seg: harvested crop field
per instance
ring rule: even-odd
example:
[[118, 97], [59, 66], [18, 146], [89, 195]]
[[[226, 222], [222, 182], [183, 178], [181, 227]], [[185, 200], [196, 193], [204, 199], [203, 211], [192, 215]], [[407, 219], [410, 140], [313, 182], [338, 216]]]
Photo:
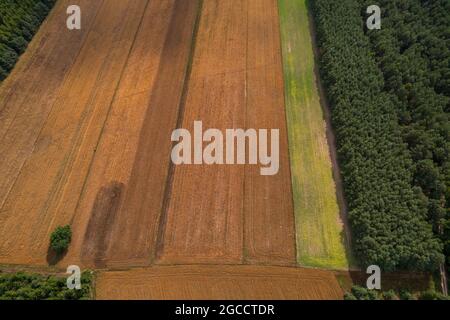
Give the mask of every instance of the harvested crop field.
[[243, 2], [238, 0], [220, 1], [204, 1], [185, 105], [183, 109], [184, 116], [181, 127], [192, 130], [194, 121], [201, 119], [205, 128], [217, 128], [223, 130], [227, 128], [280, 128], [280, 170], [276, 176], [260, 176], [259, 166], [243, 165], [228, 166], [218, 165], [177, 166], [174, 170], [169, 192], [169, 204], [163, 218], [165, 228], [161, 239], [158, 263], [170, 264], [197, 263], [214, 263], [233, 264], [247, 262], [258, 263], [295, 264], [295, 241], [286, 129], [283, 98], [283, 85], [280, 44], [276, 1], [268, 0]]
[[[71, 248], [60, 264], [75, 263], [91, 267], [148, 265], [153, 262], [162, 264], [205, 263], [257, 263], [283, 265], [295, 265], [295, 235], [283, 95], [283, 85], [277, 4], [274, 0], [248, 1], [130, 1], [108, 0], [94, 4], [81, 1], [77, 4], [87, 12], [82, 30], [71, 42], [71, 33], [63, 27], [61, 33], [50, 33], [62, 23], [60, 16], [67, 3], [61, 0], [17, 68], [2, 88], [2, 128], [6, 128], [0, 146], [2, 153], [1, 223], [0, 262], [39, 265], [57, 262], [48, 250], [49, 233], [58, 225], [72, 224], [73, 236]], [[183, 166], [174, 167], [170, 162], [171, 132], [177, 127], [192, 128], [193, 122], [200, 119], [207, 128], [249, 128], [280, 129], [280, 170], [276, 176], [261, 176], [258, 165], [221, 166], [217, 165]], [[44, 45], [60, 50], [57, 44], [70, 42], [70, 53], [48, 50]], [[57, 53], [56, 70], [39, 62], [53, 59]], [[49, 79], [47, 87], [42, 84], [38, 79]]]
[[[120, 72], [126, 61], [133, 37], [139, 22], [135, 18], [143, 9], [145, 1], [113, 1], [103, 2], [79, 1], [79, 5], [89, 8], [84, 21], [86, 28], [75, 35], [71, 35], [65, 27], [65, 10], [69, 1], [61, 1], [55, 8], [46, 24], [33, 42], [32, 49], [19, 61], [19, 66], [3, 86], [0, 94], [2, 139], [0, 145], [1, 154], [0, 165], [2, 176], [0, 222], [1, 233], [0, 244], [0, 260], [10, 263], [45, 263], [50, 229], [59, 223], [69, 221], [74, 212], [55, 212], [50, 209], [64, 187], [63, 182], [70, 174], [70, 170], [83, 146], [82, 142], [88, 140], [98, 129], [106, 115], [104, 109], [108, 107], [119, 79]], [[117, 28], [118, 33], [110, 33], [111, 28]], [[75, 172], [82, 177], [83, 173]]]
[[[306, 167], [298, 170], [298, 155], [304, 146], [295, 128], [306, 121], [292, 114], [299, 111], [285, 110], [282, 46], [289, 40], [281, 37], [278, 0], [122, 0], [76, 1], [60, 0], [11, 74], [0, 88], [0, 264], [66, 267], [73, 264], [96, 269], [132, 269], [123, 272], [103, 271], [99, 274], [98, 297], [157, 298], [227, 298], [282, 299], [341, 298], [341, 293], [332, 274], [322, 271], [291, 268], [299, 264], [338, 268], [346, 265], [335, 237], [341, 228], [330, 171], [323, 175], [312, 167], [308, 173], [312, 190], [297, 188], [298, 178]], [[171, 133], [177, 128], [193, 129], [194, 121], [202, 121], [203, 129], [279, 129], [279, 171], [276, 175], [261, 176], [260, 164], [218, 165], [173, 165]], [[71, 224], [72, 236], [69, 251], [57, 258], [49, 248], [50, 234], [56, 227]], [[303, 133], [320, 134], [323, 152], [307, 159], [330, 170], [323, 120], [314, 118], [315, 127], [305, 127]], [[70, 31], [65, 27], [66, 9], [69, 4], [79, 5], [83, 11], [82, 30]], [[321, 117], [320, 104], [314, 99], [311, 112]], [[324, 241], [330, 233], [330, 246], [317, 247], [315, 241]], [[324, 194], [314, 202], [325, 205], [311, 205], [310, 196]], [[226, 288], [222, 296], [214, 282], [218, 282]], [[299, 102], [292, 104], [288, 97], [287, 106], [294, 109]], [[323, 176], [324, 189], [318, 189]], [[113, 289], [120, 281], [118, 292]]]
[[174, 300], [193, 299], [197, 300], [212, 299], [216, 300], [243, 299], [255, 300], [306, 299], [342, 299], [343, 293], [333, 273], [319, 270], [282, 267], [238, 266], [173, 266], [155, 267], [125, 271], [119, 271], [99, 272], [96, 281], [96, 299], [165, 299]]

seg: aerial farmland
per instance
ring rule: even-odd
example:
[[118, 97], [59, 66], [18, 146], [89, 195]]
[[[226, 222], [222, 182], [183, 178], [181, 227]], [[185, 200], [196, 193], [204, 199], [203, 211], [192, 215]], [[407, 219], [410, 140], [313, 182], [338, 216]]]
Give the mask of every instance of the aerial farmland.
[[[445, 177], [448, 162], [444, 128], [434, 129], [445, 138], [435, 138], [436, 150], [430, 160], [420, 158], [412, 147], [413, 132], [422, 123], [410, 109], [407, 125], [400, 95], [386, 89], [393, 69], [385, 70], [378, 37], [363, 29], [365, 1], [354, 0], [339, 5], [327, 0], [80, 0], [24, 1], [20, 12], [33, 14], [16, 19], [13, 0], [0, 1], [0, 102], [0, 277], [18, 273], [64, 276], [69, 265], [89, 274], [89, 288], [83, 298], [99, 299], [216, 300], [340, 299], [353, 296], [352, 285], [366, 285], [366, 267], [376, 265], [393, 280], [400, 271], [402, 284], [387, 282], [394, 292], [414, 284], [414, 294], [419, 295], [433, 278], [438, 279], [435, 289], [445, 295], [446, 281], [444, 212], [440, 222], [425, 217], [446, 210], [444, 178], [440, 188], [426, 187], [420, 178], [431, 165], [437, 177]], [[436, 95], [435, 119], [444, 120], [450, 101], [446, 73], [436, 71], [445, 64], [430, 65], [439, 80], [430, 88]], [[39, 21], [31, 33], [21, 36], [28, 44], [19, 52], [6, 27], [22, 25], [19, 21]], [[422, 16], [441, 13], [439, 5], [430, 9], [424, 4]], [[347, 39], [353, 51], [333, 43], [339, 36]], [[395, 8], [387, 4], [387, 19], [397, 19]], [[433, 36], [445, 37], [441, 28], [435, 27]], [[331, 15], [334, 11], [348, 15], [344, 20]], [[432, 18], [420, 22], [432, 28]]]

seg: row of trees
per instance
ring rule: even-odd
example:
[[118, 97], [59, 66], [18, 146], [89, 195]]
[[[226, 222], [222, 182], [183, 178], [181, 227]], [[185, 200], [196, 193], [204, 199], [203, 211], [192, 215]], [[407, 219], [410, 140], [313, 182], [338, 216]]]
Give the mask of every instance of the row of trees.
[[0, 273], [0, 300], [83, 300], [90, 299], [92, 294], [92, 277], [91, 272], [87, 271], [82, 273], [81, 278], [81, 290], [72, 290], [67, 288], [66, 278], [57, 276], [46, 276], [21, 272], [17, 273]]
[[318, 43], [321, 54], [321, 71], [331, 108], [333, 124], [337, 138], [340, 161], [353, 236], [353, 246], [355, 254], [363, 266], [376, 264], [388, 271], [399, 269], [435, 270], [443, 260], [441, 242], [434, 237], [431, 226], [427, 220], [427, 208], [421, 200], [421, 190], [413, 185], [415, 167], [398, 122], [398, 114], [396, 106], [391, 97], [385, 90], [385, 82], [374, 55], [369, 38], [364, 33], [365, 20], [361, 19], [361, 3], [357, 0], [338, 1], [330, 0], [316, 0], [311, 2], [316, 24]]
[[430, 290], [414, 294], [406, 290], [401, 290], [397, 291], [393, 290], [385, 291], [383, 292], [375, 290], [370, 290], [366, 288], [356, 285], [351, 288], [351, 292], [346, 292], [344, 296], [344, 300], [418, 300], [447, 300], [449, 298], [439, 293], [434, 290]]
[[0, 3], [0, 82], [5, 78], [14, 66], [18, 58], [24, 51], [41, 24], [57, 0], [2, 0]]
[[[381, 30], [367, 31], [379, 67], [383, 74], [385, 82], [384, 91], [388, 93], [396, 109], [399, 123], [401, 127], [403, 140], [407, 145], [413, 161], [414, 185], [419, 188], [422, 201], [428, 212], [427, 218], [437, 236], [444, 242], [447, 261], [450, 262], [450, 214], [449, 210], [450, 192], [450, 121], [448, 112], [450, 111], [450, 0], [378, 0], [383, 13]], [[372, 1], [360, 0], [362, 7], [367, 7]]]

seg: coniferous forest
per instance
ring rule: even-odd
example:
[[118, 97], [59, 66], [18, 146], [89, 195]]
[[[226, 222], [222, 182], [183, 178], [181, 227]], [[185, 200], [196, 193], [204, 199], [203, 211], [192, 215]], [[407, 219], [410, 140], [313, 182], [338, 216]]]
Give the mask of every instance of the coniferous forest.
[[449, 253], [448, 237], [449, 163], [449, 128], [448, 113], [450, 105], [450, 9], [448, 1], [428, 1], [412, 0], [378, 1], [382, 11], [381, 30], [368, 30], [365, 23], [367, 18], [366, 8], [373, 3], [363, 0], [336, 1], [326, 0], [314, 0], [312, 4], [319, 46], [322, 78], [326, 87], [331, 109], [334, 129], [337, 136], [338, 150], [353, 237], [353, 248], [362, 265], [377, 264], [386, 270], [410, 269], [415, 270], [435, 270]]
[[4, 80], [15, 64], [19, 57], [24, 51], [38, 29], [42, 22], [46, 17], [57, 0], [0, 0], [0, 81]]

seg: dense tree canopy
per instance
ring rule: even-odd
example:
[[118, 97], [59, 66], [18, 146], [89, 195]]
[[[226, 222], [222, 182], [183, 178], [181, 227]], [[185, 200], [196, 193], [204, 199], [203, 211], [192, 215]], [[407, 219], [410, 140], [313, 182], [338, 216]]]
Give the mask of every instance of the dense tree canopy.
[[23, 272], [15, 273], [0, 273], [0, 300], [79, 300], [90, 299], [92, 294], [91, 272], [87, 271], [82, 273], [81, 278], [81, 290], [69, 289], [67, 288], [66, 278], [57, 276], [45, 276], [37, 274], [32, 274]]
[[[445, 139], [427, 136], [428, 130], [408, 131], [401, 121], [418, 124], [424, 123], [440, 133], [446, 121], [441, 112], [447, 98], [442, 95], [431, 95], [432, 86], [416, 85], [415, 96], [410, 96], [409, 90], [416, 76], [406, 65], [397, 69], [391, 66], [391, 62], [398, 59], [389, 52], [380, 53], [395, 40], [382, 37], [373, 30], [373, 37], [365, 33], [365, 20], [361, 15], [367, 7], [364, 1], [352, 0], [345, 1], [315, 0], [312, 5], [317, 31], [318, 44], [321, 54], [321, 70], [331, 107], [333, 124], [337, 137], [338, 151], [353, 234], [354, 250], [362, 265], [377, 264], [385, 270], [407, 269], [424, 270], [435, 270], [443, 260], [441, 241], [434, 236], [430, 222], [428, 196], [435, 193], [441, 194], [445, 185], [440, 178], [442, 173], [434, 165], [437, 160], [446, 158]], [[421, 99], [425, 99], [437, 113], [436, 118], [422, 117], [418, 114], [400, 106], [402, 99], [413, 100], [417, 103], [417, 111], [421, 110]], [[397, 39], [398, 54], [404, 53], [416, 35], [415, 31], [405, 30]], [[433, 83], [445, 91], [445, 81], [441, 82], [441, 74], [439, 70]], [[423, 145], [423, 140], [432, 142], [442, 149], [432, 147]], [[402, 79], [413, 78], [409, 86], [404, 87]], [[382, 19], [382, 32], [390, 26]], [[414, 154], [432, 154], [431, 158], [419, 157]], [[391, 86], [398, 88], [398, 95], [392, 93]], [[380, 37], [379, 42], [372, 42], [372, 38]], [[417, 160], [426, 161], [420, 164]], [[406, 56], [406, 61], [412, 57]]]
[[72, 233], [70, 225], [65, 225], [67, 226], [58, 226], [52, 233], [50, 237], [50, 247], [58, 254], [60, 254], [67, 250], [69, 246], [71, 241]]
[[0, 82], [6, 77], [15, 64], [18, 58], [24, 51], [41, 24], [57, 0], [0, 0]]
[[[450, 0], [381, 0], [377, 3], [382, 9], [382, 30], [367, 31], [376, 60], [385, 80], [384, 91], [388, 94], [396, 110], [404, 141], [407, 145], [413, 161], [414, 184], [418, 189], [428, 212], [427, 219], [432, 225], [434, 231], [445, 244], [445, 252], [448, 261], [450, 252], [449, 241], [449, 232], [450, 168], [449, 156], [450, 152], [450, 123], [449, 119], [450, 103]], [[367, 0], [359, 0], [363, 9], [371, 3]]]

